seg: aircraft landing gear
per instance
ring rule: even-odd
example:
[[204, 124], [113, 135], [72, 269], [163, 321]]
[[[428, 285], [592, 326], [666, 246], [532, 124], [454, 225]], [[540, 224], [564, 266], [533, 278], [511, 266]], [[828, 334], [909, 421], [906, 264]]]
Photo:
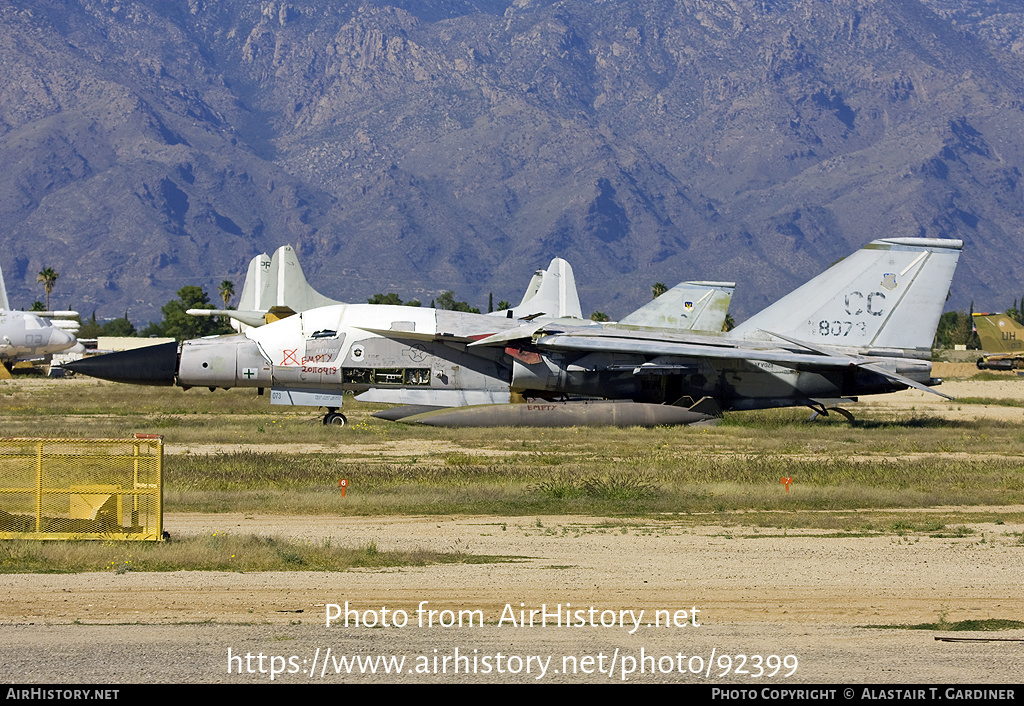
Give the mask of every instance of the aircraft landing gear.
[[820, 416], [828, 417], [830, 411], [834, 412], [845, 418], [849, 422], [855, 422], [854, 417], [852, 413], [845, 409], [840, 407], [834, 407], [826, 408], [823, 406], [819, 407], [812, 407], [812, 413], [808, 421], [813, 421]]
[[330, 407], [325, 415], [323, 419], [323, 424], [327, 426], [345, 426], [347, 423], [347, 418], [342, 414], [337, 412], [337, 407]]

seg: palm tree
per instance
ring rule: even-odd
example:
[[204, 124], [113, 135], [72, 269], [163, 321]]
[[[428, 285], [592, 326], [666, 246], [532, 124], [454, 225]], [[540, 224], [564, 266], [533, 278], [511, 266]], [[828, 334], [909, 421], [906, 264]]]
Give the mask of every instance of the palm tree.
[[652, 298], [656, 298], [668, 291], [668, 289], [665, 284], [660, 282], [656, 282], [652, 287]]
[[47, 267], [38, 273], [37, 282], [43, 283], [46, 296], [46, 310], [50, 311], [50, 295], [59, 276], [57, 272], [51, 268]]
[[232, 281], [224, 280], [217, 289], [224, 303], [224, 307], [227, 308], [230, 300], [234, 294], [234, 286]]

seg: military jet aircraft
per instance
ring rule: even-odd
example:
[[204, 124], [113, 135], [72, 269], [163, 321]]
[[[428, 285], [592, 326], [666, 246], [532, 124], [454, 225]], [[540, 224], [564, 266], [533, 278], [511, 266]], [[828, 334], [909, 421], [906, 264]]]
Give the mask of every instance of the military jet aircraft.
[[896, 238], [874, 241], [726, 334], [624, 325], [586, 325], [576, 318], [529, 321], [433, 309], [368, 305], [341, 305], [314, 309], [239, 335], [193, 340], [103, 356], [73, 364], [74, 371], [116, 381], [158, 385], [272, 388], [272, 403], [326, 406], [325, 424], [340, 422], [343, 391], [359, 393], [358, 399], [413, 406], [402, 421], [454, 426], [603, 424], [646, 425], [689, 423], [712, 419], [723, 411], [807, 405], [821, 413], [863, 395], [887, 393], [911, 387], [928, 391], [942, 381], [931, 377], [930, 346], [963, 243], [959, 240]]
[[982, 369], [1005, 370], [1024, 368], [1024, 327], [1006, 314], [974, 313], [972, 317], [974, 326], [978, 334], [982, 347], [988, 354], [977, 360], [977, 368]]
[[58, 352], [66, 350], [76, 345], [77, 341], [71, 330], [55, 325], [48, 317], [55, 316], [77, 316], [77, 312], [69, 311], [34, 312], [15, 311], [10, 308], [2, 272], [0, 270], [0, 362], [9, 369], [16, 361], [44, 358]]

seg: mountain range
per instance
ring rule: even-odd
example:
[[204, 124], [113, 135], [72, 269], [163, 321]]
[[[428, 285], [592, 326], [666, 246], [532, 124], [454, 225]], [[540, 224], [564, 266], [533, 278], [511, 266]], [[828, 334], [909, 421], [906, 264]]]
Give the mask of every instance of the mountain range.
[[650, 299], [652, 283], [695, 279], [736, 280], [733, 316], [741, 320], [875, 237], [958, 237], [966, 242], [948, 307], [1002, 310], [1024, 291], [1024, 148], [1024, 7], [1000, 0], [314, 0], [303, 2], [203, 0], [151, 3], [122, 0], [0, 0], [0, 213], [4, 247], [0, 259], [12, 304], [25, 307], [43, 296], [35, 275], [46, 266], [59, 271], [52, 306], [145, 322], [184, 285], [199, 284], [214, 296], [222, 279], [240, 284], [252, 256], [292, 243], [313, 286], [334, 299], [358, 302], [383, 291], [428, 302], [446, 289], [480, 307], [489, 297], [517, 302], [533, 271], [559, 255], [573, 264], [584, 308], [620, 317]]

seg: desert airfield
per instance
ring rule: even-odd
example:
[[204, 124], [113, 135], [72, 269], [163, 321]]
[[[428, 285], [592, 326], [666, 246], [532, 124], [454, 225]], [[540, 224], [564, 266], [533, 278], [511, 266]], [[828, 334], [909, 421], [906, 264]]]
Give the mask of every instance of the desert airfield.
[[[1020, 683], [1024, 659], [1024, 629], [960, 632], [889, 627], [976, 620], [1024, 620], [1024, 506], [975, 506], [967, 496], [962, 506], [909, 508], [904, 514], [966, 518], [961, 532], [838, 533], [823, 529], [780, 529], [745, 523], [742, 512], [632, 517], [444, 515], [343, 516], [246, 512], [165, 512], [164, 526], [172, 537], [216, 533], [273, 535], [307, 542], [374, 543], [380, 550], [425, 549], [511, 558], [496, 563], [411, 566], [331, 572], [99, 572], [68, 574], [1, 574], [0, 651], [4, 680], [13, 683], [266, 683], [465, 683], [527, 683], [660, 682], [780, 687], [797, 683]], [[1024, 408], [997, 404], [957, 404], [914, 390], [860, 402], [854, 409], [885, 415], [967, 420], [983, 418], [1021, 424]], [[1008, 374], [997, 379], [969, 380], [971, 364], [937, 364], [935, 373], [948, 379], [941, 390], [956, 397], [1024, 400], [1024, 380]], [[375, 453], [408, 456], [459, 452], [457, 441], [429, 437], [380, 441]], [[165, 453], [197, 455], [263, 447], [257, 439], [176, 445], [169, 430]], [[345, 668], [342, 656], [405, 658], [400, 673]], [[357, 450], [351, 439], [291, 450], [336, 453]], [[16, 380], [3, 386], [85, 385], [93, 382]], [[329, 606], [346, 604], [355, 612], [326, 625]], [[553, 624], [570, 606], [574, 625]], [[857, 510], [820, 510], [850, 517]], [[355, 627], [356, 618], [377, 625]]]

